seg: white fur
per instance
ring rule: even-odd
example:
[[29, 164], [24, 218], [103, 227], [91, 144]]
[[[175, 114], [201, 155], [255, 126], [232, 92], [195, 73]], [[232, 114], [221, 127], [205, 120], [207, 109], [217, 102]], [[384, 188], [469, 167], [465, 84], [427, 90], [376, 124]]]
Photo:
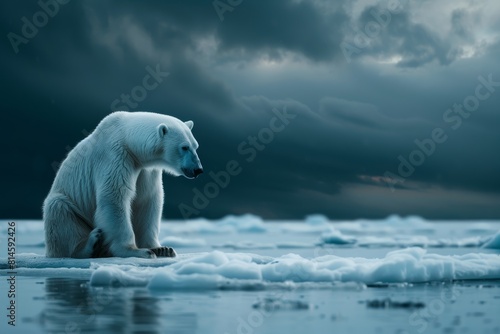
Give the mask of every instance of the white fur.
[[46, 252], [48, 257], [73, 257], [82, 258], [91, 257], [99, 237], [104, 236], [104, 244], [108, 246], [109, 255], [121, 257], [156, 257], [149, 249], [160, 247], [158, 237], [163, 204], [162, 170], [175, 176], [184, 175], [191, 178], [194, 170], [202, 168], [196, 152], [198, 145], [191, 132], [193, 121], [183, 122], [171, 116], [144, 112], [115, 112], [104, 118], [93, 132], [71, 151], [61, 165], [43, 207], [46, 242]]

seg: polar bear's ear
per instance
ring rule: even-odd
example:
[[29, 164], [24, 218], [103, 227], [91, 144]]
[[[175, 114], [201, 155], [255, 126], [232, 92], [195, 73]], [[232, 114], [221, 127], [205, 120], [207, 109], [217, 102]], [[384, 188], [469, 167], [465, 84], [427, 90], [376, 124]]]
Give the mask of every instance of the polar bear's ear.
[[168, 129], [166, 125], [162, 123], [162, 124], [159, 125], [157, 129], [158, 131], [158, 133], [160, 137], [164, 137], [168, 132]]
[[194, 125], [194, 122], [191, 120], [187, 121], [185, 123], [188, 127], [191, 131], [192, 130]]

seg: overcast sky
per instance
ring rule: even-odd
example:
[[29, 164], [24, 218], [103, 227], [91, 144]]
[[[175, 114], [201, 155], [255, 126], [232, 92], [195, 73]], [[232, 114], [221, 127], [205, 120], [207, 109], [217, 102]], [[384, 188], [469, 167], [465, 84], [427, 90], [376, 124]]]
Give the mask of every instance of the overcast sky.
[[[268, 219], [302, 219], [306, 214], [321, 213], [332, 219], [380, 218], [393, 214], [418, 215], [431, 219], [499, 219], [500, 211], [500, 2], [487, 0], [427, 1], [247, 1], [131, 1], [75, 0], [55, 6], [52, 0], [41, 0], [42, 6], [36, 1], [4, 1], [0, 2], [2, 88], [1, 93], [1, 218], [41, 218], [41, 206], [53, 180], [57, 163], [112, 110], [146, 110], [192, 120], [205, 173], [195, 180], [165, 176], [165, 219], [201, 217], [218, 218], [228, 214], [254, 213]], [[231, 160], [239, 167], [224, 188], [215, 189], [210, 173], [224, 171]]]

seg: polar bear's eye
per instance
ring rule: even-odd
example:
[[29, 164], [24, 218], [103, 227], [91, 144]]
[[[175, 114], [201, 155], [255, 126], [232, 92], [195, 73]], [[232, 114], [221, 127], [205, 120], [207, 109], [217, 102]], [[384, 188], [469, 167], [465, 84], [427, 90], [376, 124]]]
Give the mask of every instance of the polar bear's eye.
[[184, 151], [188, 151], [189, 149], [189, 147], [187, 146], [183, 146], [180, 148]]

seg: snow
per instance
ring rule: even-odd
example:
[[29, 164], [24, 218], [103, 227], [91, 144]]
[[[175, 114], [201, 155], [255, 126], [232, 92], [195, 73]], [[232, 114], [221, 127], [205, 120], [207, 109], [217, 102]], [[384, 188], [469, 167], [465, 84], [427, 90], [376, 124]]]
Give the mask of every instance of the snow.
[[500, 249], [500, 231], [490, 238], [487, 239], [483, 245], [484, 248], [496, 249]]
[[207, 244], [205, 240], [201, 238], [185, 238], [173, 236], [169, 236], [164, 238], [159, 242], [163, 245], [167, 245], [170, 247], [178, 248], [195, 247], [205, 246]]
[[[489, 238], [479, 237], [469, 237], [458, 239], [441, 238], [437, 239], [432, 239], [426, 236], [403, 236], [387, 237], [371, 236], [357, 237], [344, 235], [344, 234], [335, 228], [331, 228], [330, 231], [322, 233], [321, 239], [324, 244], [343, 245], [353, 245], [363, 247], [422, 247], [439, 248], [448, 247], [452, 248], [459, 247], [480, 247], [484, 245], [488, 242]], [[488, 247], [492, 249], [496, 247]]]
[[324, 225], [329, 223], [329, 219], [325, 216], [321, 214], [312, 214], [314, 215], [309, 215], [305, 217], [305, 223], [309, 225]]
[[259, 243], [243, 241], [241, 242], [227, 242], [220, 244], [215, 244], [214, 243], [213, 248], [225, 248], [238, 250], [263, 249], [272, 249], [277, 248], [277, 245], [273, 243]]
[[[52, 259], [44, 257], [43, 224], [39, 221], [19, 221], [16, 226], [19, 242], [16, 256], [17, 276], [54, 277], [64, 277], [88, 279], [93, 286], [134, 286], [147, 287], [152, 290], [193, 289], [202, 290], [225, 289], [268, 289], [297, 287], [308, 288], [319, 288], [348, 283], [367, 285], [378, 283], [399, 284], [438, 281], [492, 279], [500, 279], [500, 226], [500, 222], [430, 222], [418, 217], [407, 217], [391, 216], [383, 220], [332, 221], [320, 214], [307, 216], [304, 221], [265, 221], [254, 215], [230, 216], [214, 221], [199, 219], [182, 222], [162, 223], [160, 237], [161, 243], [181, 250], [177, 258], [139, 259], [135, 258], [71, 259]], [[7, 259], [0, 260], [0, 275], [8, 275]], [[3, 230], [0, 236], [2, 245], [7, 237]]]
[[[162, 259], [150, 260], [130, 258], [124, 259], [49, 259], [33, 254], [19, 254], [17, 269], [18, 275], [62, 277], [70, 273], [70, 277], [89, 278], [92, 285], [101, 286], [147, 286], [151, 289], [221, 289], [225, 288], [240, 289], [251, 286], [264, 289], [274, 287], [273, 283], [285, 285], [291, 282], [297, 287], [306, 282], [308, 287], [315, 287], [314, 283], [354, 282], [366, 284], [379, 282], [388, 283], [403, 283], [479, 279], [500, 279], [500, 258], [499, 254], [471, 253], [463, 255], [442, 255], [430, 253], [426, 249], [415, 247], [388, 252], [383, 258], [343, 257], [333, 255], [326, 255], [308, 259], [296, 254], [291, 253], [275, 258], [246, 253], [225, 253], [217, 250], [205, 253], [185, 254], [176, 259]], [[8, 270], [1, 268], [0, 273], [4, 274]]]
[[90, 281], [92, 285], [97, 286], [120, 286], [124, 285], [129, 286], [143, 286], [147, 284], [147, 280], [139, 275], [134, 275], [129, 273], [130, 268], [114, 266], [104, 266], [106, 267], [101, 267], [94, 271], [91, 275]]
[[196, 219], [174, 225], [169, 225], [167, 228], [175, 234], [185, 233], [202, 235], [239, 233], [264, 233], [268, 230], [266, 225], [260, 217], [249, 214], [239, 216], [229, 215], [219, 220], [211, 221], [202, 218], [200, 219]]
[[347, 237], [345, 236], [339, 231], [337, 229], [331, 228], [332, 229], [328, 232], [322, 234], [321, 238], [324, 243], [331, 244], [343, 245], [356, 243], [356, 239], [351, 237]]
[[249, 214], [244, 215], [240, 216], [229, 215], [217, 222], [216, 225], [219, 228], [224, 229], [230, 227], [239, 232], [248, 233], [263, 233], [267, 231], [267, 229], [263, 221], [260, 217]]

